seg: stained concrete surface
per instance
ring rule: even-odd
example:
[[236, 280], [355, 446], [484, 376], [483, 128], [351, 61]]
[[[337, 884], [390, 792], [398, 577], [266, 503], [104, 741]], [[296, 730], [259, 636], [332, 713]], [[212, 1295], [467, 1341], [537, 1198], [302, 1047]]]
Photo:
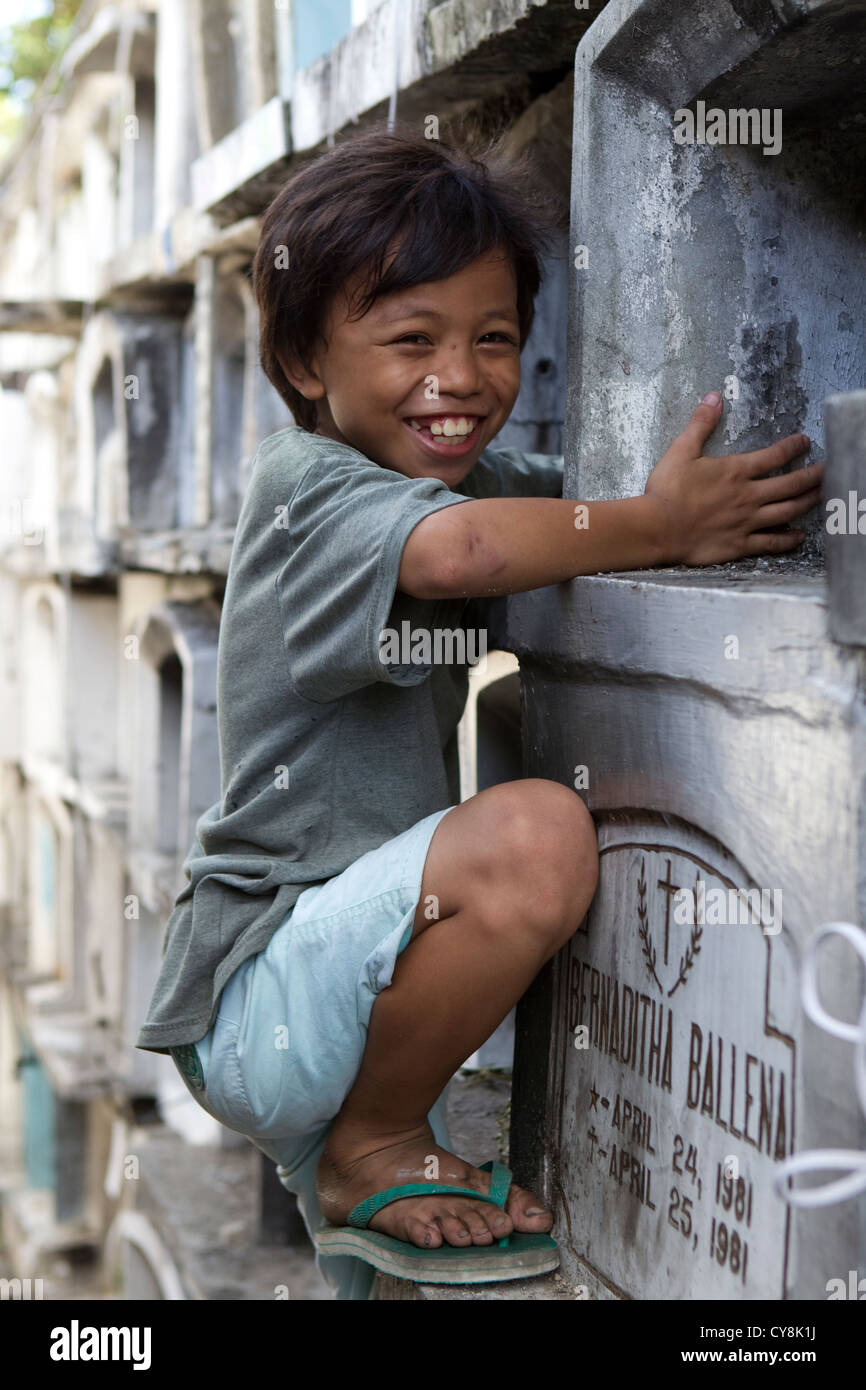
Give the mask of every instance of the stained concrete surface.
[[136, 1210], [148, 1214], [174, 1258], [191, 1298], [234, 1301], [275, 1299], [278, 1287], [287, 1286], [290, 1301], [328, 1300], [334, 1296], [316, 1269], [312, 1247], [290, 1248], [259, 1244], [255, 1238], [257, 1223], [256, 1201], [259, 1153], [252, 1145], [236, 1150], [205, 1146], [190, 1147], [176, 1134], [161, 1128], [136, 1133], [134, 1147], [142, 1169]]

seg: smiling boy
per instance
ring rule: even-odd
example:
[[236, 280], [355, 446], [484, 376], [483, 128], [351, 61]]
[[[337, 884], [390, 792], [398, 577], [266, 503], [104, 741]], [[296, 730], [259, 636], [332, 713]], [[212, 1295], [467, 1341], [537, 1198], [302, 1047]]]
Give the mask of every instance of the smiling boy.
[[556, 1267], [552, 1213], [495, 1167], [478, 1169], [450, 1151], [442, 1099], [450, 1077], [496, 1028], [544, 965], [579, 927], [597, 886], [598, 854], [592, 817], [571, 787], [536, 777], [493, 786], [459, 804], [455, 731], [467, 696], [466, 666], [398, 665], [380, 660], [383, 629], [435, 630], [484, 621], [487, 600], [592, 573], [675, 563], [704, 564], [794, 548], [803, 533], [768, 531], [817, 504], [822, 464], [766, 478], [809, 446], [800, 434], [748, 455], [703, 458], [701, 448], [720, 420], [721, 400], [706, 398], [653, 472], [641, 497], [585, 504], [589, 525], [576, 529], [574, 502], [562, 498], [562, 460], [491, 448], [519, 394], [521, 352], [531, 326], [544, 234], [507, 171], [413, 135], [371, 133], [330, 151], [287, 183], [265, 215], [254, 271], [262, 366], [298, 422], [262, 443], [238, 524], [220, 628], [218, 705], [223, 799], [202, 816], [166, 937], [163, 967], [138, 1046], [172, 1053], [198, 1103], [274, 1158], [325, 1258], [321, 1267], [345, 1298], [367, 1296], [373, 1264], [428, 1279], [459, 1251], [458, 1280], [508, 1278]]

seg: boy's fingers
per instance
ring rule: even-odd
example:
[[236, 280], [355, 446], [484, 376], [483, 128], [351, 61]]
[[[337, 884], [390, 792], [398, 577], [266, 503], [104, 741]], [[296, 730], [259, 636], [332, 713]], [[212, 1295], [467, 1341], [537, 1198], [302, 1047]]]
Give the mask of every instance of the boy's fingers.
[[747, 473], [752, 476], [758, 476], [777, 469], [811, 448], [811, 440], [803, 434], [795, 434], [785, 438], [766, 448], [738, 456], [745, 462]]
[[783, 524], [812, 510], [820, 502], [820, 490], [815, 489], [797, 497], [772, 503], [762, 506], [757, 519], [762, 528]]
[[824, 465], [822, 461], [773, 478], [763, 479], [754, 483], [754, 495], [760, 504], [797, 496], [804, 493], [814, 491], [820, 492]]
[[688, 424], [675, 441], [673, 447], [681, 447], [693, 458], [701, 455], [704, 444], [719, 422], [721, 407], [721, 397], [717, 391], [709, 394], [716, 397], [715, 403], [707, 399], [701, 402], [695, 410]]
[[746, 540], [743, 556], [751, 556], [769, 553], [782, 553], [792, 550], [802, 543], [805, 532], [792, 530], [787, 532], [753, 533]]

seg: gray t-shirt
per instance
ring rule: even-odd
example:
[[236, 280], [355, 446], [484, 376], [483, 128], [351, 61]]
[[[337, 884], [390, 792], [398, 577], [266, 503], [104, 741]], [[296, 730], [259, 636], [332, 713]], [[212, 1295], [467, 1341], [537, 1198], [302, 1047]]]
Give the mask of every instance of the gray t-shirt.
[[488, 449], [455, 490], [436, 478], [411, 478], [372, 462], [359, 451], [292, 426], [264, 440], [257, 453], [234, 539], [219, 630], [217, 705], [223, 798], [201, 815], [183, 868], [187, 879], [167, 923], [160, 974], [136, 1046], [155, 1053], [198, 1040], [212, 1027], [224, 985], [243, 961], [264, 948], [303, 890], [338, 875], [360, 857], [434, 812], [460, 801], [456, 731], [467, 697], [467, 664], [418, 664], [386, 665], [379, 659], [381, 630], [457, 629], [471, 613], [480, 628], [490, 599], [419, 600], [396, 589], [403, 548], [415, 525], [437, 509], [476, 497], [562, 495], [562, 457]]

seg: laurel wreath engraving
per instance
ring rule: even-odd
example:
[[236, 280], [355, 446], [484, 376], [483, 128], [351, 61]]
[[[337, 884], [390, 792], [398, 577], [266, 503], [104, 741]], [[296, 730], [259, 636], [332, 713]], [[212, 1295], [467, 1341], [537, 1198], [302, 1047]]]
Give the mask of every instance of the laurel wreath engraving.
[[[665, 992], [655, 968], [657, 958], [657, 954], [649, 928], [649, 916], [646, 902], [647, 892], [645, 859], [642, 859], [638, 886], [638, 914], [640, 922], [639, 935], [642, 942], [643, 955], [650, 973], [657, 985], [661, 994]], [[689, 943], [684, 953], [680, 958], [678, 976], [674, 984], [667, 992], [668, 999], [685, 982], [701, 949], [702, 928], [696, 921], [692, 927]]]
[[638, 913], [640, 921], [639, 934], [642, 941], [643, 954], [649, 970], [659, 989], [660, 993], [665, 994], [655, 969], [657, 954], [650, 934], [648, 920], [648, 913], [646, 902], [647, 889], [646, 884], [645, 859], [642, 859], [640, 877], [638, 883]]
[[699, 924], [694, 922], [690, 936], [690, 941], [685, 953], [680, 959], [678, 979], [668, 992], [669, 999], [679, 986], [685, 983], [687, 976], [694, 964], [694, 957], [700, 953], [701, 947], [699, 943], [702, 936], [702, 929]]

